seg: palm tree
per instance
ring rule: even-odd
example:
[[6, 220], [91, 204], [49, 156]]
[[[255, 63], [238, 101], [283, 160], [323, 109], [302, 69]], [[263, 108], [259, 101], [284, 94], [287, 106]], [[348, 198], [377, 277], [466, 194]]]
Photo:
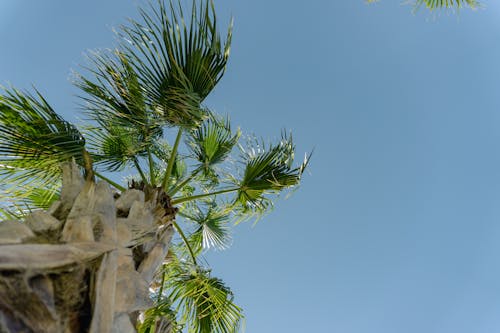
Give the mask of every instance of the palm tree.
[[[479, 7], [480, 3], [476, 0], [417, 0], [413, 1], [415, 9], [419, 8], [423, 5], [430, 10], [443, 9], [459, 9], [464, 7], [468, 7], [474, 9]], [[368, 3], [372, 3], [380, 0], [367, 0]]]
[[[240, 130], [232, 128], [228, 118], [217, 115], [202, 103], [222, 77], [226, 68], [231, 42], [231, 24], [224, 39], [219, 34], [213, 2], [208, 0], [194, 1], [186, 16], [182, 6], [158, 0], [157, 5], [140, 10], [141, 22], [132, 20], [118, 31], [120, 41], [116, 50], [92, 53], [84, 74], [76, 75], [75, 84], [82, 90], [81, 103], [89, 122], [85, 127], [77, 127], [59, 116], [37, 90], [31, 93], [8, 87], [0, 96], [0, 165], [1, 213], [5, 221], [0, 224], [0, 332], [179, 332], [185, 328], [190, 332], [237, 332], [243, 317], [242, 310], [233, 301], [231, 290], [200, 263], [200, 256], [208, 249], [230, 246], [230, 223], [261, 216], [273, 206], [273, 196], [298, 185], [309, 157], [298, 165], [294, 164], [295, 147], [291, 135], [283, 133], [280, 142], [269, 144], [250, 138], [243, 140]], [[112, 181], [113, 173], [120, 175], [131, 173], [124, 182]]]

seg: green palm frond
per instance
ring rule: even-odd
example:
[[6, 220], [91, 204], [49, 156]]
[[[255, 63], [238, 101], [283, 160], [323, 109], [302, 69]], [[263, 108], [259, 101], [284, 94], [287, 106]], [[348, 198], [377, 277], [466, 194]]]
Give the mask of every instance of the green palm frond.
[[85, 107], [89, 117], [97, 123], [99, 127], [89, 128], [88, 134], [91, 151], [96, 162], [105, 166], [107, 171], [114, 171], [122, 169], [127, 163], [136, 161], [137, 157], [146, 155], [150, 146], [163, 135], [162, 127], [165, 123], [161, 117], [150, 109], [145, 101], [144, 92], [139, 82], [137, 74], [127, 58], [119, 51], [112, 53], [94, 53], [91, 59], [93, 67], [88, 69], [94, 76], [93, 81], [79, 75], [75, 84], [87, 94], [81, 97], [86, 103]]
[[174, 261], [166, 267], [165, 287], [168, 292], [168, 297], [176, 307], [177, 312], [181, 314], [181, 321], [187, 324], [188, 331], [194, 333], [230, 333], [237, 332], [243, 317], [242, 310], [233, 301], [233, 293], [219, 278], [211, 277], [209, 271], [204, 269], [177, 261]]
[[[211, 276], [210, 271], [198, 266], [199, 256], [205, 249], [225, 249], [231, 244], [229, 221], [263, 213], [273, 205], [269, 196], [298, 185], [309, 157], [297, 167], [294, 163], [294, 145], [291, 136], [284, 135], [279, 143], [272, 145], [256, 145], [242, 150], [242, 173], [237, 175], [230, 175], [233, 159], [231, 152], [241, 137], [240, 129], [232, 130], [228, 119], [220, 118], [201, 105], [223, 76], [228, 59], [232, 34], [232, 22], [224, 39], [219, 36], [213, 0], [194, 0], [186, 17], [180, 0], [157, 0], [159, 7], [140, 11], [142, 22], [132, 21], [120, 30], [121, 43], [117, 50], [91, 54], [86, 76], [77, 75], [76, 86], [82, 89], [85, 112], [91, 121], [83, 136], [75, 127], [57, 115], [39, 93], [32, 95], [12, 89], [0, 96], [0, 217], [19, 218], [33, 209], [49, 207], [58, 198], [61, 181], [61, 162], [72, 160], [85, 167], [88, 181], [96, 175], [122, 192], [126, 188], [108, 178], [101, 170], [111, 172], [134, 166], [139, 175], [130, 177], [142, 183], [146, 192], [153, 186], [165, 190], [179, 210], [176, 215], [188, 219], [181, 229], [175, 218], [170, 220], [182, 243], [171, 247], [163, 265], [161, 283], [151, 282], [156, 306], [143, 313], [145, 318], [137, 327], [140, 333], [152, 333], [158, 331], [201, 333], [234, 333], [239, 330], [243, 317], [242, 310], [234, 303], [232, 291], [219, 279]], [[172, 145], [167, 142], [173, 135], [166, 133], [170, 126], [177, 126], [178, 133]], [[92, 160], [100, 168], [92, 171]]]
[[[158, 173], [157, 179], [161, 178], [160, 176], [164, 174], [168, 163], [172, 155], [172, 147], [164, 140], [157, 140], [151, 147], [151, 153], [156, 157], [158, 161], [155, 167]], [[174, 183], [186, 175], [187, 171], [187, 165], [185, 160], [185, 156], [180, 155], [176, 153], [176, 157], [173, 166], [171, 175]]]
[[170, 144], [165, 140], [158, 140], [157, 139], [151, 148], [151, 152], [155, 155], [164, 166], [165, 167], [172, 154], [172, 148]]
[[[423, 5], [430, 10], [443, 9], [459, 9], [467, 6], [470, 8], [475, 9], [480, 6], [480, 2], [476, 0], [415, 0], [413, 3], [416, 10]], [[374, 3], [380, 0], [366, 0], [367, 3]]]
[[210, 175], [214, 173], [213, 166], [222, 162], [228, 157], [233, 148], [237, 143], [240, 137], [241, 133], [239, 129], [233, 134], [230, 126], [229, 119], [219, 119], [215, 116], [213, 116], [208, 119], [199, 127], [191, 132], [190, 138], [188, 144], [194, 156], [199, 163], [199, 167], [205, 175]]
[[56, 182], [55, 184], [51, 183], [45, 186], [30, 190], [26, 198], [25, 203], [30, 207], [32, 207], [44, 209], [48, 209], [55, 201], [59, 199], [60, 195], [60, 183]]
[[85, 140], [76, 127], [61, 118], [38, 92], [34, 95], [28, 94], [15, 89], [5, 90], [0, 97], [0, 183], [2, 187], [2, 200], [6, 201], [10, 198], [16, 197], [19, 201], [16, 205], [24, 207], [28, 203], [36, 207], [44, 207], [49, 204], [56, 193], [61, 174], [60, 163], [74, 159], [82, 165]]
[[[165, 174], [167, 163], [170, 158], [172, 152], [172, 148], [165, 139], [158, 139], [149, 146], [145, 147], [151, 153], [152, 161], [148, 170], [144, 172], [145, 179], [155, 179], [154, 183], [147, 183], [154, 187], [156, 186], [160, 186], [161, 177]], [[184, 156], [177, 154], [173, 166], [171, 176], [174, 185], [187, 174], [188, 167]], [[142, 152], [135, 155], [133, 154], [122, 160], [117, 159], [115, 164], [111, 164], [112, 161], [109, 157], [105, 160], [109, 162], [108, 169], [116, 165], [119, 170], [131, 163], [139, 162], [139, 159], [134, 160], [135, 157], [142, 157], [144, 162], [146, 156], [146, 152]], [[137, 181], [141, 181], [143, 177], [139, 174], [135, 174], [130, 177], [127, 177], [129, 184], [132, 180]], [[193, 189], [189, 186], [187, 186], [182, 189], [184, 194], [192, 193]], [[100, 157], [96, 154], [94, 158], [97, 160], [97, 164], [105, 164], [104, 162], [100, 162]], [[124, 139], [130, 140], [133, 136], [125, 136]], [[89, 139], [90, 146], [93, 141]], [[117, 154], [117, 157], [124, 155], [122, 154]], [[143, 164], [142, 166], [145, 171], [146, 169]], [[153, 178], [151, 178], [151, 171], [153, 174]]]
[[269, 207], [271, 203], [264, 195], [270, 193], [276, 193], [299, 184], [303, 172], [308, 162], [308, 155], [300, 166], [293, 166], [295, 147], [291, 136], [283, 135], [281, 141], [275, 145], [271, 145], [267, 148], [263, 145], [256, 148], [249, 148], [243, 151], [243, 157], [246, 164], [242, 180], [238, 181], [239, 188], [236, 202], [240, 204], [245, 210], [256, 211], [264, 211]]
[[75, 126], [62, 119], [50, 106], [42, 96], [37, 92], [36, 96], [14, 89], [4, 91], [4, 95], [0, 95], [0, 161], [14, 167], [24, 167], [29, 168], [32, 164], [38, 169], [75, 158], [78, 162], [83, 160], [83, 151], [85, 140]]
[[53, 182], [44, 183], [42, 184], [38, 183], [18, 184], [14, 187], [11, 186], [3, 189], [0, 193], [0, 198], [2, 201], [0, 204], [0, 217], [8, 219], [13, 218], [20, 219], [22, 218], [33, 209], [48, 209], [55, 201], [59, 199], [60, 193], [60, 179], [58, 179]]
[[257, 142], [249, 144], [248, 149], [241, 146], [244, 169], [241, 179], [226, 173], [226, 179], [222, 182], [235, 185], [214, 189], [210, 186], [202, 188], [202, 193], [186, 196], [173, 197], [172, 203], [178, 205], [198, 201], [210, 202], [214, 197], [231, 193], [238, 192], [232, 207], [242, 220], [254, 215], [260, 216], [274, 206], [268, 194], [277, 194], [286, 189], [291, 189], [300, 183], [301, 176], [309, 161], [311, 155], [306, 155], [304, 160], [299, 166], [294, 166], [294, 157], [295, 147], [291, 136], [283, 134], [280, 142], [274, 145], [266, 146]]
[[165, 318], [169, 324], [170, 329], [169, 333], [181, 333], [183, 326], [177, 323], [176, 319], [177, 313], [172, 309], [172, 305], [168, 299], [162, 298], [158, 305], [145, 311], [144, 316], [144, 321], [139, 325], [138, 329], [138, 333], [152, 333], [156, 332], [157, 323], [160, 318]]
[[417, 0], [415, 4], [416, 8], [417, 8], [423, 5], [427, 7], [428, 9], [433, 10], [443, 8], [454, 8], [459, 9], [465, 6], [475, 9], [479, 6], [479, 2], [476, 0]]
[[144, 91], [139, 82], [137, 74], [129, 61], [122, 52], [115, 50], [113, 54], [107, 53], [93, 53], [90, 59], [93, 67], [87, 68], [94, 77], [92, 81], [81, 75], [77, 75], [76, 85], [87, 94], [81, 97], [86, 103], [85, 108], [89, 117], [103, 127], [109, 125], [125, 127], [134, 127], [141, 135], [143, 140], [161, 137], [162, 133], [161, 127], [164, 123], [157, 113], [151, 111], [145, 101]]
[[205, 112], [199, 105], [214, 88], [224, 73], [229, 54], [232, 27], [229, 28], [226, 41], [222, 42], [217, 30], [215, 13], [213, 2], [207, 0], [203, 0], [198, 9], [194, 0], [189, 20], [185, 19], [180, 1], [176, 7], [171, 1], [168, 10], [164, 0], [158, 0], [159, 9], [151, 8], [150, 12], [141, 9], [142, 23], [131, 20], [129, 26], [123, 27], [121, 35], [127, 42], [122, 45], [126, 53], [135, 67], [150, 104], [155, 111], [161, 113], [170, 124], [190, 127], [197, 126], [206, 116]]
[[203, 211], [199, 208], [192, 209], [190, 214], [182, 214], [182, 216], [195, 223], [197, 229], [189, 236], [190, 244], [195, 253], [199, 253], [204, 249], [216, 248], [221, 250], [226, 249], [230, 246], [232, 240], [228, 223], [231, 216], [229, 212], [223, 209], [222, 210], [222, 205], [213, 205], [205, 211]]
[[96, 165], [100, 165], [107, 171], [115, 171], [120, 170], [137, 160], [137, 157], [146, 155], [147, 150], [147, 146], [142, 139], [141, 135], [136, 128], [116, 126], [110, 123], [107, 127], [92, 128], [86, 132], [89, 149]]
[[18, 207], [10, 207], [0, 206], [0, 221], [13, 220], [22, 220], [25, 216], [25, 214], [21, 211], [20, 211]]

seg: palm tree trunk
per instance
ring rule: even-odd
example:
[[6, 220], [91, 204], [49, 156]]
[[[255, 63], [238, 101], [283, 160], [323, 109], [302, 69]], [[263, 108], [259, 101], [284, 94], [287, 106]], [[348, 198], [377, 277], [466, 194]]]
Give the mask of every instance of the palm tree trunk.
[[119, 332], [136, 332], [135, 326], [138, 315], [152, 305], [149, 295], [149, 288], [155, 279], [155, 274], [166, 257], [173, 233], [172, 223], [176, 210], [170, 204], [170, 198], [160, 189], [130, 189], [118, 195], [113, 193], [109, 185], [104, 182], [85, 181], [74, 163], [63, 164], [63, 185], [60, 199], [46, 211], [34, 211], [23, 221], [5, 221], [0, 223], [0, 332], [45, 332], [50, 333], [89, 332], [96, 333]]

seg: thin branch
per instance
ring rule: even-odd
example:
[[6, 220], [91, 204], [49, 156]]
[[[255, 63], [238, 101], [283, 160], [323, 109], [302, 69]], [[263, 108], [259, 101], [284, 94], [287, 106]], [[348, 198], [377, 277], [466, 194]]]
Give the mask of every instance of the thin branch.
[[231, 188], [218, 191], [196, 195], [183, 197], [175, 198], [172, 199], [172, 205], [178, 204], [190, 201], [196, 200], [202, 198], [216, 195], [221, 194], [232, 192], [240, 190], [240, 189], [241, 188], [237, 187], [235, 188]]
[[120, 185], [106, 177], [96, 171], [93, 171], [94, 175], [110, 184], [111, 185], [122, 192], [126, 190], [126, 188]]
[[176, 139], [174, 145], [172, 149], [171, 155], [167, 165], [167, 169], [162, 183], [162, 188], [166, 190], [167, 185], [173, 169], [177, 155], [177, 151], [182, 135], [182, 128], [179, 128]]
[[154, 163], [150, 147], [148, 144], [147, 150], [149, 165], [150, 176], [151, 186], [155, 187], [156, 183], [154, 168]]
[[178, 215], [190, 220], [194, 221], [198, 220], [196, 218], [188, 214], [181, 212], [183, 211], [178, 211], [177, 214]]
[[136, 168], [139, 173], [144, 184], [148, 184], [147, 178], [141, 168], [136, 157], [135, 159], [134, 157], [133, 161]]
[[172, 189], [168, 191], [169, 196], [171, 197], [174, 195], [192, 180], [201, 170], [201, 168], [197, 168], [199, 169], [195, 169], [190, 176], [185, 179], [178, 184]]
[[158, 304], [161, 300], [163, 291], [165, 282], [166, 275], [165, 268], [165, 263], [162, 268], [162, 275], [160, 287], [157, 300]]
[[174, 227], [179, 234], [183, 240], [184, 243], [188, 249], [189, 252], [193, 262], [193, 264], [197, 266], [196, 255], [195, 257], [194, 252], [191, 247], [187, 239], [187, 238], [180, 227], [179, 226], [175, 221], [172, 221], [172, 223]]

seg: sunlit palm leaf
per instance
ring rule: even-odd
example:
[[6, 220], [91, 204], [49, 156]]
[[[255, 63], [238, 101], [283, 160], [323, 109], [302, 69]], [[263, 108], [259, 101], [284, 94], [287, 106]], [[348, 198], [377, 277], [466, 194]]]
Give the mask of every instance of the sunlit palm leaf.
[[9, 207], [4, 207], [0, 206], [0, 221], [13, 220], [20, 220], [24, 218], [25, 216], [16, 206], [15, 208]]
[[18, 184], [14, 187], [9, 187], [3, 191], [0, 191], [0, 216], [9, 219], [14, 217], [17, 219], [21, 218], [32, 209], [48, 209], [52, 203], [59, 199], [60, 182], [58, 178], [56, 181], [42, 184], [38, 183]]
[[[147, 179], [151, 179], [151, 170], [154, 174], [155, 184], [149, 184], [153, 186], [160, 186], [161, 178], [165, 173], [167, 163], [170, 158], [172, 150], [171, 146], [163, 139], [159, 139], [151, 144], [148, 148], [153, 158], [152, 165], [151, 163], [152, 169], [144, 165], [145, 164], [144, 159], [142, 165], [145, 171], [145, 175]], [[171, 177], [174, 184], [184, 177], [185, 177], [187, 170], [187, 166], [184, 155], [177, 155], [173, 165]], [[145, 158], [145, 153], [139, 153], [136, 155], [131, 155], [123, 160], [117, 159], [115, 164], [109, 163], [108, 168], [115, 166], [119, 169], [121, 169], [126, 165], [134, 162], [134, 157], [141, 157]], [[133, 180], [137, 182], [142, 180], [140, 174], [136, 174], [129, 177], [127, 177], [129, 183]], [[192, 193], [193, 189], [189, 186], [183, 188], [182, 192], [186, 195]], [[96, 155], [96, 160], [100, 161], [100, 157]], [[105, 162], [98, 162], [98, 164], [107, 164]], [[131, 136], [123, 138], [130, 140]], [[88, 140], [92, 146], [93, 140]], [[122, 156], [124, 154], [115, 154], [118, 156]], [[110, 158], [105, 159], [113, 162]]]
[[200, 268], [178, 262], [172, 262], [167, 268], [166, 286], [169, 293], [168, 297], [177, 307], [178, 312], [182, 315], [182, 320], [187, 323], [189, 332], [198, 333], [232, 333], [238, 330], [243, 315], [241, 309], [233, 303], [233, 295], [229, 288], [225, 286], [221, 280], [210, 276], [209, 272]]
[[143, 140], [141, 135], [136, 128], [116, 126], [111, 124], [105, 127], [93, 128], [87, 132], [88, 147], [97, 165], [102, 165], [106, 171], [115, 171], [120, 170], [129, 164], [134, 162], [139, 156], [144, 156], [147, 150], [147, 146]]
[[479, 6], [479, 2], [476, 0], [416, 0], [416, 7], [424, 5], [431, 10], [442, 8], [456, 8], [458, 9], [467, 6], [471, 8], [476, 8]]
[[128, 162], [136, 160], [137, 156], [146, 154], [148, 147], [162, 136], [162, 126], [164, 122], [161, 117], [150, 109], [145, 101], [144, 92], [140, 84], [136, 73], [126, 57], [118, 50], [114, 54], [104, 53], [94, 53], [91, 59], [93, 66], [90, 70], [94, 77], [92, 81], [80, 75], [76, 83], [87, 95], [81, 97], [86, 103], [85, 107], [90, 118], [98, 123], [99, 128], [91, 128], [88, 134], [90, 144], [90, 148], [96, 162], [106, 166], [108, 171], [114, 171], [123, 168]]
[[21, 92], [15, 89], [5, 91], [4, 95], [0, 97], [0, 161], [11, 165], [28, 167], [33, 163], [39, 168], [75, 158], [81, 162], [84, 149], [85, 140], [75, 126], [65, 121], [56, 113], [39, 93], [35, 96]]
[[[452, 8], [459, 9], [463, 7], [467, 6], [473, 9], [480, 7], [480, 2], [476, 0], [415, 0], [414, 3], [415, 9], [417, 9], [423, 5], [429, 9], [429, 10], [444, 9]], [[367, 3], [374, 3], [380, 0], [366, 0]]]
[[223, 43], [218, 33], [216, 25], [215, 10], [211, 1], [203, 1], [198, 10], [194, 0], [189, 20], [185, 19], [180, 1], [176, 7], [171, 1], [169, 10], [163, 0], [159, 0], [159, 9], [151, 8], [150, 12], [141, 11], [143, 23], [130, 20], [130, 26], [122, 28], [122, 36], [128, 43], [123, 46], [136, 69], [143, 87], [154, 110], [161, 113], [170, 124], [190, 127], [196, 126], [205, 118], [206, 112], [199, 105], [213, 89], [224, 73], [228, 57], [231, 38], [231, 26], [228, 31], [226, 42]]
[[[164, 140], [157, 140], [151, 147], [151, 153], [156, 157], [158, 161], [156, 164], [155, 170], [157, 170], [157, 179], [162, 180], [159, 177], [164, 175], [165, 169], [172, 154], [172, 147]], [[186, 175], [187, 171], [187, 166], [185, 161], [185, 157], [177, 154], [174, 163], [171, 176], [174, 183]]]
[[85, 108], [89, 116], [101, 126], [107, 126], [111, 124], [124, 127], [134, 127], [142, 135], [143, 139], [156, 138], [162, 135], [161, 127], [164, 123], [155, 112], [149, 109], [145, 101], [144, 91], [139, 82], [137, 74], [129, 61], [122, 52], [116, 50], [113, 54], [107, 53], [93, 53], [91, 57], [92, 67], [88, 70], [95, 77], [91, 80], [79, 75], [77, 77], [76, 85], [88, 95], [80, 97], [86, 102]]
[[42, 187], [31, 190], [27, 197], [25, 201], [30, 207], [34, 207], [44, 209], [48, 209], [52, 203], [59, 199], [60, 195], [59, 191], [60, 189], [60, 183], [56, 182], [55, 184], [47, 184], [47, 186]]
[[4, 90], [4, 95], [0, 96], [0, 181], [3, 195], [1, 199], [5, 202], [14, 197], [20, 200], [15, 206], [33, 205], [37, 207], [44, 207], [50, 203], [57, 190], [61, 175], [60, 163], [74, 158], [79, 164], [83, 163], [83, 155], [85, 140], [75, 126], [67, 122], [56, 113], [39, 93], [33, 95], [14, 89]]
[[182, 216], [195, 223], [197, 227], [190, 237], [190, 244], [195, 252], [198, 253], [203, 249], [217, 248], [222, 250], [228, 248], [231, 244], [232, 238], [231, 238], [229, 225], [230, 213], [224, 210], [220, 207], [217, 209], [215, 205], [208, 208], [205, 212], [198, 208], [194, 210], [189, 214], [183, 214]]
[[299, 184], [302, 173], [306, 166], [308, 161], [308, 156], [300, 166], [294, 166], [294, 154], [295, 148], [291, 136], [283, 135], [282, 139], [278, 144], [269, 146], [267, 149], [263, 145], [257, 148], [249, 148], [245, 150], [243, 156], [246, 163], [243, 178], [238, 184], [240, 188], [238, 192], [237, 202], [247, 209], [260, 211], [268, 208], [271, 203], [265, 196], [266, 193], [277, 193], [284, 189], [292, 187]]
[[213, 166], [224, 161], [228, 156], [238, 141], [241, 134], [240, 130], [233, 134], [230, 126], [229, 119], [218, 119], [214, 116], [212, 116], [199, 127], [191, 132], [190, 138], [188, 144], [194, 156], [199, 163], [199, 166], [205, 175], [210, 175], [214, 173]]
[[150, 333], [159, 332], [156, 330], [157, 322], [160, 318], [164, 318], [168, 321], [170, 329], [169, 333], [182, 333], [182, 326], [176, 322], [176, 318], [177, 314], [172, 308], [169, 299], [161, 299], [158, 305], [145, 311], [144, 316], [144, 321], [139, 325], [138, 329], [138, 333]]

